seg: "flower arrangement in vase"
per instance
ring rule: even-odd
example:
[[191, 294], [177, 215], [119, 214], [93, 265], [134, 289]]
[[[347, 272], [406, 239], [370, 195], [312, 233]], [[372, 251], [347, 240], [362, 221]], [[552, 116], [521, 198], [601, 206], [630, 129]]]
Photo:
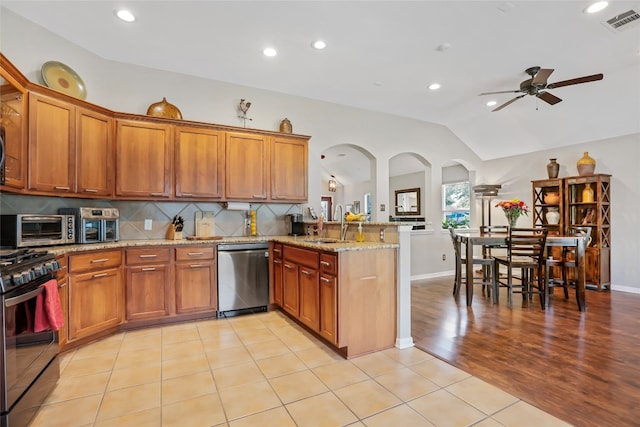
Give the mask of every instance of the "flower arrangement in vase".
[[495, 207], [501, 207], [507, 219], [508, 223], [511, 228], [515, 227], [517, 221], [520, 216], [527, 215], [530, 209], [525, 203], [517, 198], [513, 198], [515, 199], [504, 201], [500, 201]]

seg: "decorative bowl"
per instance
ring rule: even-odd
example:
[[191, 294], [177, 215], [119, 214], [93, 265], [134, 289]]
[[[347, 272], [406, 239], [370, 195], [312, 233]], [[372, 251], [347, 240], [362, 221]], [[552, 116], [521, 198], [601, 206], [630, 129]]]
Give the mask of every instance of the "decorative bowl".
[[558, 204], [559, 202], [559, 193], [555, 192], [548, 192], [550, 193], [545, 193], [544, 198], [545, 205], [546, 204]]

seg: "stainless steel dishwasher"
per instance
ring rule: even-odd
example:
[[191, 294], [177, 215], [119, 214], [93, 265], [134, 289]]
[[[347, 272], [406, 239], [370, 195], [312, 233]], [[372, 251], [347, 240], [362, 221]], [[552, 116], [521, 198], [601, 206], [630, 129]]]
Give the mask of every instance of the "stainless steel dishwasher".
[[243, 243], [221, 244], [217, 246], [217, 259], [218, 269], [217, 273], [218, 293], [218, 317], [224, 317], [253, 312], [266, 311], [269, 299], [268, 248], [268, 243]]

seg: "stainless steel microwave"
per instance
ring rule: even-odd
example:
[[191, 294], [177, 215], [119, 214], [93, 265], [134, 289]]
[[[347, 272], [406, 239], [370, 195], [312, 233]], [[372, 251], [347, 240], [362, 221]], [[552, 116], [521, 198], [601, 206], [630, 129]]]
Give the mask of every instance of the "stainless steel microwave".
[[103, 208], [82, 207], [78, 208], [63, 208], [59, 209], [58, 213], [72, 215], [75, 217], [76, 233], [76, 237], [77, 243], [85, 244], [90, 243], [114, 242], [119, 240], [119, 210], [116, 208]]
[[11, 248], [56, 245], [76, 243], [75, 224], [75, 217], [72, 215], [50, 215], [28, 214], [4, 214], [0, 216], [0, 244], [4, 247], [13, 247]]

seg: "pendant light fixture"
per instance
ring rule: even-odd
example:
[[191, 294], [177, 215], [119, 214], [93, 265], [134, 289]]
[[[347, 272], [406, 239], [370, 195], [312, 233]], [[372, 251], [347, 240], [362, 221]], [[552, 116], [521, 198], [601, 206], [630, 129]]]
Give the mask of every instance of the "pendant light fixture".
[[336, 192], [337, 190], [337, 183], [334, 175], [331, 175], [331, 177], [328, 182], [328, 188], [330, 192]]

